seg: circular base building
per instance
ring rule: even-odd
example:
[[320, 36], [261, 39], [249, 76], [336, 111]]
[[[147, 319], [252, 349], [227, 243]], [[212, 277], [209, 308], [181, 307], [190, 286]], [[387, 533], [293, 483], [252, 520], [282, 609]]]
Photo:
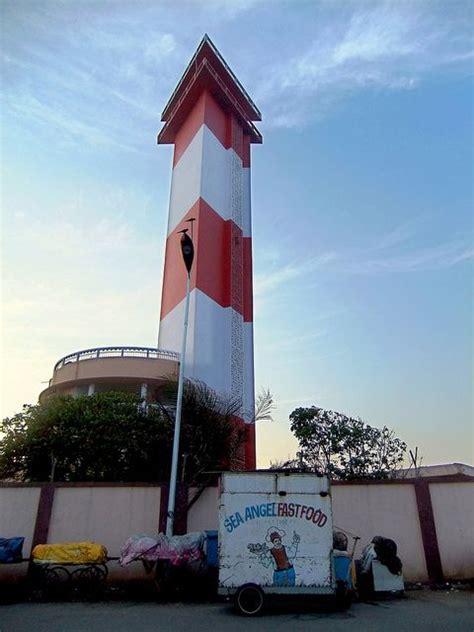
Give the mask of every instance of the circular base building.
[[123, 346], [86, 349], [70, 354], [60, 359], [54, 367], [53, 374], [48, 386], [39, 396], [40, 403], [44, 403], [49, 397], [56, 395], [71, 395], [76, 397], [82, 395], [91, 395], [98, 392], [118, 391], [136, 394], [146, 401], [152, 402], [163, 383], [170, 380], [177, 380], [179, 368], [179, 353], [154, 348]]

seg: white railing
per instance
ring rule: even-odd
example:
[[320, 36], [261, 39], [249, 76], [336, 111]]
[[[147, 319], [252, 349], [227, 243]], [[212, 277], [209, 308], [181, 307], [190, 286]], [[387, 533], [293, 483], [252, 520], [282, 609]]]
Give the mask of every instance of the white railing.
[[60, 359], [56, 364], [54, 368], [54, 373], [65, 365], [91, 359], [126, 357], [130, 357], [152, 359], [169, 359], [179, 361], [179, 353], [171, 351], [154, 348], [126, 346], [113, 346], [109, 347], [93, 348], [76, 352], [68, 355]]

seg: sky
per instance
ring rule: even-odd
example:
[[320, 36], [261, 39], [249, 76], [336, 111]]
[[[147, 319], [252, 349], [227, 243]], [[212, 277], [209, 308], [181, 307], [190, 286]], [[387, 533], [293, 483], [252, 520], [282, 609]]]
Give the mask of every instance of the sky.
[[316, 405], [358, 417], [375, 426], [387, 425], [423, 456], [423, 463], [474, 462], [473, 416], [473, 6], [471, 2], [424, 2], [209, 0], [205, 2], [120, 0], [1, 0], [1, 107], [2, 299], [2, 417], [18, 412], [24, 403], [34, 403], [51, 376], [54, 363], [68, 353], [90, 347], [112, 345], [156, 346], [173, 148], [155, 145], [162, 110], [201, 38], [206, 31], [263, 114], [264, 145], [252, 147], [256, 389], [269, 388], [275, 397], [274, 422], [261, 422], [257, 429], [258, 466], [293, 457], [298, 446], [290, 431], [289, 415], [296, 407]]

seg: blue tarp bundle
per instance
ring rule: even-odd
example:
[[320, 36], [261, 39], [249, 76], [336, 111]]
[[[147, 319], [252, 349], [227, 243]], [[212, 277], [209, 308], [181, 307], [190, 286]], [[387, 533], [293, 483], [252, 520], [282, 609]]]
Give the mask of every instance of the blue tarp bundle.
[[0, 563], [10, 563], [20, 561], [22, 560], [22, 550], [25, 537], [1, 538], [0, 536]]

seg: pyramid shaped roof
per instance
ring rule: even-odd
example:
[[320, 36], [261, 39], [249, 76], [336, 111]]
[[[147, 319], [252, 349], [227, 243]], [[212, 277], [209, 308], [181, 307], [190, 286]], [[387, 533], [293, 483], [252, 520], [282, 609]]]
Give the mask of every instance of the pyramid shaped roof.
[[219, 103], [224, 110], [229, 111], [235, 114], [253, 143], [262, 143], [262, 136], [251, 121], [261, 121], [261, 114], [257, 107], [229, 67], [209, 37], [205, 34], [164, 109], [161, 118], [165, 123], [158, 137], [158, 143], [170, 143], [174, 142], [175, 135], [199, 97], [203, 90], [208, 90]]

